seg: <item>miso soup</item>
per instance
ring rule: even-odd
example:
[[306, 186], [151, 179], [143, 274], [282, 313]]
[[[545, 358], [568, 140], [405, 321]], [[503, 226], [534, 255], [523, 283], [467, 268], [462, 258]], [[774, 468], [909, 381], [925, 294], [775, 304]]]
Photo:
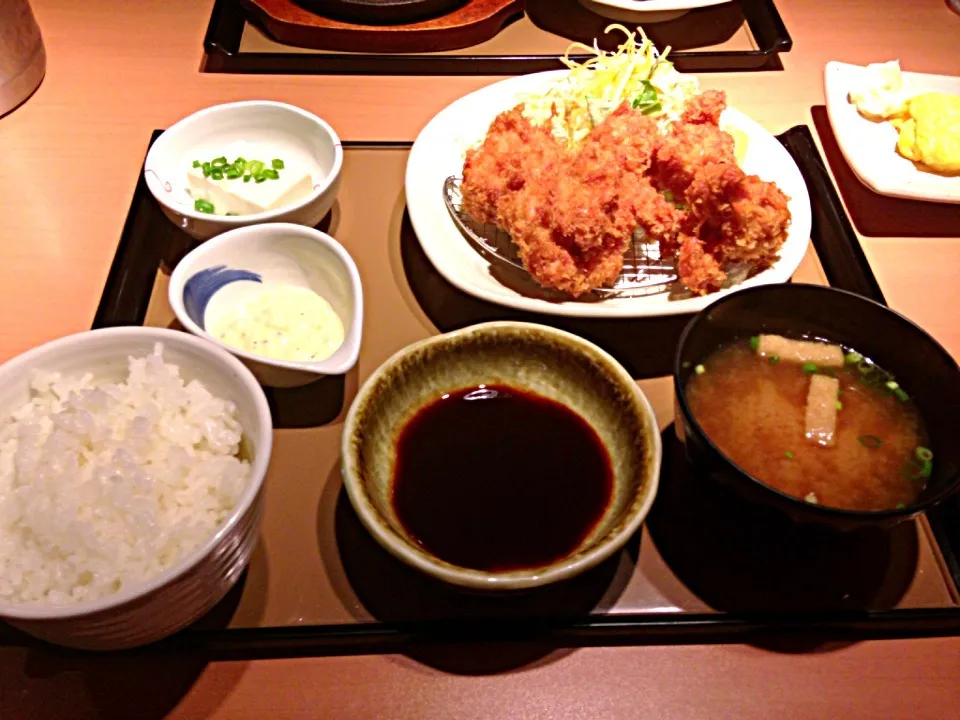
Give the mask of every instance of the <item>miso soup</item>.
[[775, 336], [759, 336], [722, 346], [697, 365], [688, 382], [686, 396], [693, 415], [711, 441], [743, 470], [771, 487], [801, 499], [831, 507], [862, 511], [902, 508], [914, 502], [930, 476], [933, 459], [924, 425], [909, 395], [890, 374], [854, 351], [820, 341], [797, 341]]

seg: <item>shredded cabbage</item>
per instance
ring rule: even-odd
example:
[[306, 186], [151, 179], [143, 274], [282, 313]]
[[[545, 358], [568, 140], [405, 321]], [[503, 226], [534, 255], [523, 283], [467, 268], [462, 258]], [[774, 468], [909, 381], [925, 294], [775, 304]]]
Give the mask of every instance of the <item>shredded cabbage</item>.
[[[550, 122], [552, 134], [571, 146], [577, 146], [592, 129], [625, 101], [629, 102], [640, 111], [657, 118], [663, 127], [679, 118], [688, 99], [700, 91], [696, 77], [679, 73], [667, 59], [669, 46], [660, 54], [639, 26], [636, 33], [619, 24], [611, 24], [604, 32], [619, 31], [626, 35], [626, 40], [613, 52], [602, 51], [595, 40], [592, 47], [579, 43], [571, 44], [561, 61], [571, 70], [568, 75], [551, 84], [543, 94], [523, 96], [524, 115], [537, 126]], [[579, 49], [595, 54], [582, 64], [571, 59], [570, 55]]]

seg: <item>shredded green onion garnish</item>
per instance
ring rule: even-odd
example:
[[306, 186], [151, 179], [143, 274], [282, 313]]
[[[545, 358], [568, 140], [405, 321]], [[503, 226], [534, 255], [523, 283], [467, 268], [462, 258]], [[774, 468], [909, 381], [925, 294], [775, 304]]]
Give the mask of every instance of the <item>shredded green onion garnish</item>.
[[775, 365], [780, 361], [780, 357], [777, 355], [771, 355], [769, 358], [769, 364], [771, 365]]
[[816, 373], [818, 369], [817, 365], [814, 363], [808, 363], [803, 363], [802, 369], [803, 373], [808, 374]]
[[881, 439], [875, 435], [863, 435], [858, 437], [858, 442], [866, 447], [873, 448], [879, 447], [884, 444]]
[[279, 179], [279, 171], [285, 168], [283, 159], [275, 158], [271, 161], [271, 167], [267, 167], [263, 161], [255, 160], [249, 161], [242, 157], [237, 157], [231, 164], [224, 155], [209, 162], [193, 161], [192, 167], [201, 169], [205, 178], [209, 177], [215, 180], [221, 180], [225, 178], [229, 180], [242, 178], [244, 183], [254, 179], [258, 184], [268, 179]]
[[842, 402], [838, 400], [837, 400], [835, 404], [837, 410], [842, 410], [843, 408]]
[[926, 480], [932, 474], [933, 466], [933, 452], [928, 448], [919, 445], [914, 452], [915, 457], [907, 462], [904, 468], [904, 474], [912, 480], [917, 481]]
[[895, 508], [899, 510], [905, 508], [905, 505], [902, 503], [897, 503], [895, 507]]
[[898, 387], [892, 391], [896, 397], [903, 402], [909, 401], [909, 395], [905, 391]]
[[850, 352], [845, 355], [845, 360], [846, 364], [856, 364], [860, 362], [864, 357], [858, 353], [854, 352]]
[[785, 457], [788, 459], [793, 459], [794, 457], [794, 453], [790, 451], [786, 451], [785, 453]]
[[200, 198], [195, 200], [194, 206], [195, 210], [199, 212], [211, 214], [215, 212], [215, 209], [212, 203], [204, 199]]
[[750, 339], [750, 346], [755, 352], [759, 347], [760, 341], [759, 336], [752, 336]]
[[702, 375], [706, 370], [704, 365], [702, 364], [697, 364], [699, 365], [695, 366], [694, 370], [697, 375]]

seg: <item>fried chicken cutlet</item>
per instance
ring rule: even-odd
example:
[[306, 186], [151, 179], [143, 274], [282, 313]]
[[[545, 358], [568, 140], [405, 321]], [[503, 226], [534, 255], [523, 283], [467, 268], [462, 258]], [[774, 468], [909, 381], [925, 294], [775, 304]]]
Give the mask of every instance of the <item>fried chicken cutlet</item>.
[[755, 175], [747, 175], [736, 163], [734, 139], [717, 125], [725, 104], [724, 94], [710, 90], [689, 101], [680, 122], [674, 123], [658, 148], [651, 171], [654, 183], [662, 190], [667, 190], [687, 209], [678, 259], [679, 280], [695, 294], [704, 294], [718, 290], [727, 278], [722, 266], [729, 262], [746, 262], [760, 269], [773, 263], [785, 239], [790, 220], [787, 198], [775, 184], [765, 182]]
[[522, 114], [522, 104], [498, 115], [492, 123], [482, 144], [466, 153], [461, 189], [464, 209], [475, 219], [484, 223], [496, 223], [499, 204], [503, 198], [522, 189], [528, 181], [536, 182], [538, 178], [554, 173], [554, 165], [568, 153], [546, 129], [532, 125]]
[[477, 220], [496, 224], [510, 234], [525, 267], [542, 286], [558, 289], [575, 297], [616, 281], [635, 228], [643, 228], [650, 239], [660, 242], [662, 255], [677, 254], [680, 280], [696, 295], [718, 290], [726, 278], [723, 268], [725, 262], [748, 262], [760, 267], [771, 264], [784, 240], [790, 218], [786, 196], [773, 184], [745, 174], [736, 163], [734, 139], [717, 125], [726, 102], [722, 92], [708, 91], [689, 100], [680, 119], [662, 136], [656, 121], [624, 103], [588, 134], [579, 150], [569, 151], [544, 128], [532, 125], [518, 106], [497, 116], [481, 146], [467, 153], [462, 188], [465, 209]]
[[465, 208], [477, 221], [494, 222], [509, 233], [526, 268], [541, 285], [561, 290], [575, 297], [615, 281], [622, 267], [624, 255], [636, 227], [643, 227], [652, 238], [676, 239], [682, 216], [645, 178], [661, 139], [655, 121], [623, 104], [588, 135], [578, 152], [565, 151], [544, 129], [533, 126], [523, 115], [519, 106], [498, 116], [480, 147], [467, 153], [462, 190]]

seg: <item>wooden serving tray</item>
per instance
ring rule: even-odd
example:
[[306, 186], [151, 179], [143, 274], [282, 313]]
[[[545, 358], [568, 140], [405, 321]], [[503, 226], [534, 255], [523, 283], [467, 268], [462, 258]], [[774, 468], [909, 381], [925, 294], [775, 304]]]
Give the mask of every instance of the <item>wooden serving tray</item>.
[[322, 16], [309, 11], [291, 0], [243, 0], [243, 4], [255, 21], [277, 40], [286, 44], [316, 49], [376, 53], [431, 52], [463, 48], [484, 42], [496, 35], [505, 24], [523, 13], [523, 0], [472, 0], [445, 15], [406, 24], [361, 24]]
[[[330, 376], [300, 389], [266, 389], [275, 429], [260, 542], [243, 577], [218, 607], [189, 629], [159, 646], [182, 654], [220, 652], [234, 655], [408, 651], [415, 643], [528, 640], [564, 645], [638, 643], [662, 640], [743, 641], [777, 632], [841, 639], [960, 633], [960, 598], [951, 571], [956, 555], [940, 530], [956, 517], [920, 518], [888, 530], [830, 536], [775, 520], [720, 492], [689, 469], [673, 431], [673, 354], [688, 317], [605, 320], [530, 315], [480, 301], [454, 288], [437, 273], [423, 251], [405, 211], [404, 182], [410, 143], [344, 143], [342, 185], [334, 208], [319, 227], [335, 237], [354, 258], [364, 283], [367, 308], [363, 346], [357, 366], [344, 376]], [[563, 583], [512, 595], [467, 594], [414, 570], [384, 551], [363, 527], [345, 494], [338, 465], [345, 414], [364, 380], [396, 350], [436, 333], [488, 320], [523, 320], [555, 325], [593, 340], [623, 363], [650, 400], [662, 430], [664, 454], [657, 500], [645, 524], [622, 551], [592, 570]], [[168, 300], [169, 276], [179, 259], [197, 243], [167, 219], [147, 189], [141, 173], [93, 327], [128, 325], [178, 328]], [[882, 301], [882, 296], [806, 126], [780, 135], [810, 187], [814, 216], [811, 244], [794, 280], [833, 285]], [[0, 624], [0, 645], [33, 643]]]

